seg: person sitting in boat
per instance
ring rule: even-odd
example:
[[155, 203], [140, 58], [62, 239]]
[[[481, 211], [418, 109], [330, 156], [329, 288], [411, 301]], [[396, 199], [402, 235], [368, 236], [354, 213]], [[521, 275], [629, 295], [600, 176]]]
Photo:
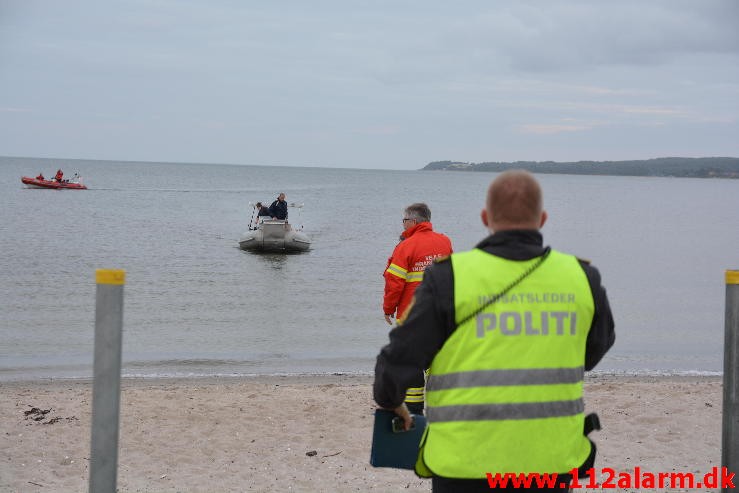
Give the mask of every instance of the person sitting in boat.
[[58, 170], [55, 176], [54, 180], [60, 183], [62, 182], [63, 178], [63, 173], [61, 169], [58, 169]]
[[271, 216], [270, 209], [262, 204], [261, 202], [257, 202], [256, 204], [257, 214], [258, 217], [263, 217], [267, 219], [272, 217]]
[[45, 179], [42, 173], [38, 173], [40, 174], [36, 177], [36, 180], [43, 180], [41, 181], [45, 180]]
[[287, 204], [285, 200], [286, 197], [284, 193], [280, 193], [277, 199], [270, 205], [269, 209], [270, 215], [274, 218], [281, 220], [287, 220], [288, 214]]

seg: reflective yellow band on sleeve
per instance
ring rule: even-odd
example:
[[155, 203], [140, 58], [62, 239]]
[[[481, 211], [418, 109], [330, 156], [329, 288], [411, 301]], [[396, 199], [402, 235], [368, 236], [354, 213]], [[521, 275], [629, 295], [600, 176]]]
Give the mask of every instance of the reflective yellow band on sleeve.
[[727, 270], [726, 273], [726, 284], [739, 284], [739, 271], [737, 270]]
[[406, 279], [407, 277], [407, 270], [395, 264], [389, 264], [391, 265], [387, 268], [386, 272], [396, 276], [402, 279]]
[[412, 272], [408, 273], [406, 281], [409, 282], [421, 282], [423, 279], [424, 272], [422, 271], [410, 271]]
[[408, 388], [406, 393], [405, 402], [412, 403], [420, 403], [424, 402], [424, 387], [417, 387], [413, 388]]
[[125, 285], [125, 270], [119, 269], [96, 269], [96, 284]]

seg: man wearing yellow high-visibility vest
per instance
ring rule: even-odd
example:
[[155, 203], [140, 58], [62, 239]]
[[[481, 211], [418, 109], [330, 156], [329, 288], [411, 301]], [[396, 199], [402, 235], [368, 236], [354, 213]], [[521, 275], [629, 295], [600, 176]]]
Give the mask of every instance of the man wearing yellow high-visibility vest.
[[428, 267], [404, 322], [390, 332], [390, 343], [379, 352], [375, 372], [374, 396], [378, 406], [393, 410], [410, 426], [411, 418], [403, 402], [404, 394], [418, 371], [429, 368], [426, 399], [427, 426], [416, 464], [417, 475], [432, 478], [433, 492], [458, 492], [491, 491], [487, 474], [560, 474], [555, 487], [538, 489], [566, 492], [573, 470], [593, 463], [596, 449], [584, 432], [583, 373], [593, 368], [615, 342], [614, 321], [598, 270], [586, 261], [544, 246], [539, 230], [547, 220], [539, 184], [530, 173], [517, 170], [501, 173], [488, 188], [482, 223], [493, 233], [470, 251], [455, 254]]

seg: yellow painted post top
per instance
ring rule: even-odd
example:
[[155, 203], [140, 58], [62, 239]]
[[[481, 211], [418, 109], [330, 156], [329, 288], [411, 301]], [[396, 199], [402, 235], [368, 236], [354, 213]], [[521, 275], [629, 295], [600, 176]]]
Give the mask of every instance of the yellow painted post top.
[[96, 284], [125, 285], [125, 270], [119, 269], [96, 269]]
[[727, 270], [726, 273], [726, 284], [739, 284], [739, 270]]

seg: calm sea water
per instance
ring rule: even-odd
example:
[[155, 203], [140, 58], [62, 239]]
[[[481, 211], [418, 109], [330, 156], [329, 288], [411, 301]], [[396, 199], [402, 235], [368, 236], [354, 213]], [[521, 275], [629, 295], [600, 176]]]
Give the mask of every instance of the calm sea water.
[[[472, 248], [486, 233], [478, 219], [486, 188], [495, 174], [475, 173], [367, 170], [0, 158], [0, 380], [46, 377], [82, 377], [91, 375], [97, 267], [126, 269], [123, 350], [124, 374], [141, 376], [274, 374], [343, 372], [371, 373], [378, 349], [387, 341], [387, 327], [381, 313], [382, 271], [401, 230], [402, 208], [414, 200], [430, 204], [434, 228], [449, 235], [456, 251]], [[598, 369], [639, 373], [721, 372], [725, 301], [724, 270], [739, 267], [739, 181], [688, 179], [544, 175], [540, 177], [550, 218], [543, 230], [547, 244], [592, 260], [603, 275], [617, 323], [617, 342]], [[313, 249], [306, 253], [294, 255], [248, 253], [238, 249], [237, 239], [248, 228], [252, 201], [271, 201], [283, 190], [289, 202], [304, 203], [302, 212], [291, 210], [290, 220], [313, 238]], [[23, 189], [20, 175], [52, 174], [60, 165], [68, 175], [79, 170], [90, 189], [84, 192]]]

